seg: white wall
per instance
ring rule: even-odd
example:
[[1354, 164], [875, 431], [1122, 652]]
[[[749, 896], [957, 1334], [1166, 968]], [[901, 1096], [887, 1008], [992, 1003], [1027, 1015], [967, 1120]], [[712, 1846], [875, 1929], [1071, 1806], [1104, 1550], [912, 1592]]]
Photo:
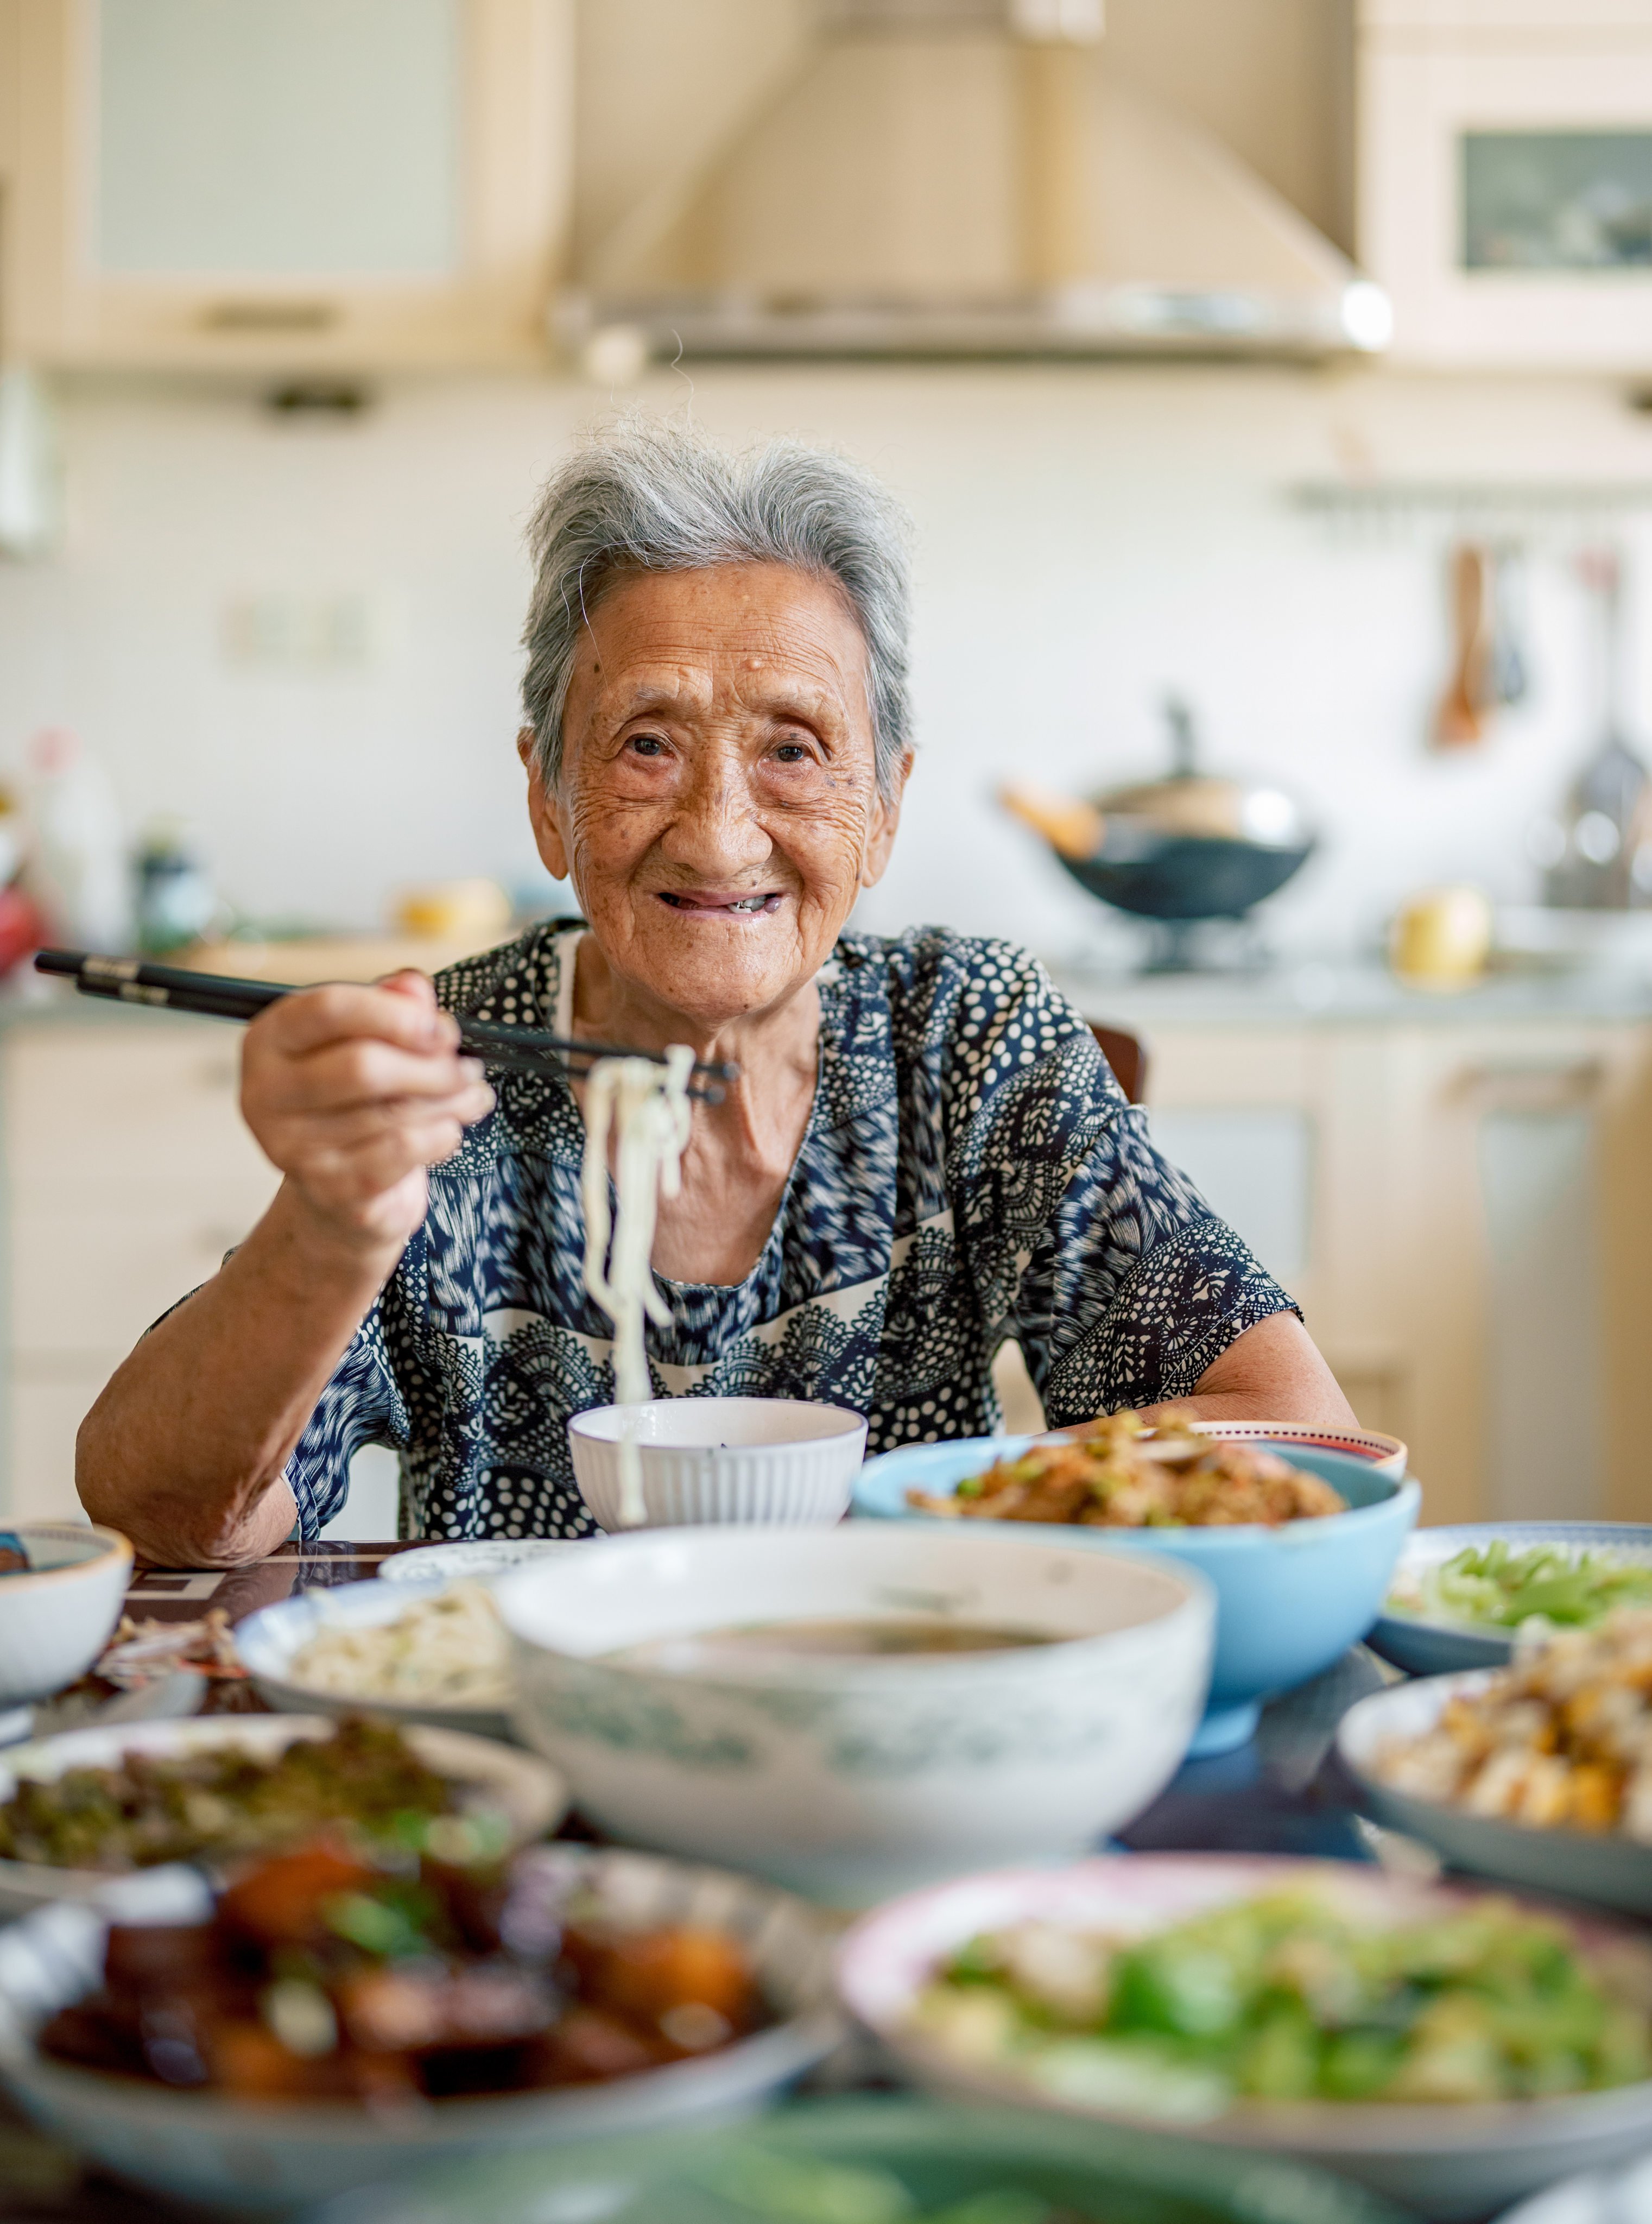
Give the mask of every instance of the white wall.
[[[1652, 478], [1652, 426], [1605, 386], [1246, 370], [956, 367], [659, 375], [643, 393], [648, 407], [692, 409], [720, 434], [782, 428], [843, 444], [887, 476], [911, 505], [919, 531], [915, 688], [922, 754], [894, 868], [867, 912], [876, 926], [937, 917], [1069, 955], [1101, 916], [991, 805], [993, 784], [1006, 771], [1092, 786], [1157, 761], [1156, 697], [1175, 683], [1201, 708], [1214, 760], [1274, 772], [1300, 791], [1326, 832], [1324, 853], [1273, 908], [1280, 939], [1303, 947], [1353, 947], [1408, 887], [1441, 875], [1477, 877], [1504, 898], [1529, 892], [1523, 829], [1560, 793], [1590, 738], [1586, 622], [1562, 545], [1550, 548], [1532, 577], [1534, 697], [1481, 751], [1444, 761], [1423, 747], [1428, 707], [1445, 675], [1443, 539], [1433, 534], [1342, 540], [1286, 503], [1284, 489], [1352, 458], [1397, 478]], [[41, 723], [74, 724], [110, 763], [132, 822], [173, 812], [193, 822], [229, 894], [245, 909], [375, 925], [399, 881], [482, 870], [519, 881], [533, 870], [512, 743], [524, 569], [518, 544], [536, 481], [607, 397], [569, 383], [528, 381], [394, 386], [359, 424], [318, 426], [269, 420], [246, 395], [84, 383], [62, 399], [70, 522], [63, 551], [47, 563], [0, 566], [0, 774]], [[340, 591], [370, 594], [385, 615], [386, 642], [372, 670], [326, 679], [251, 674], [226, 662], [220, 636], [225, 603], [249, 594]], [[1652, 540], [1637, 531], [1636, 625], [1652, 598]], [[1630, 673], [1639, 729], [1652, 736], [1652, 662]]]

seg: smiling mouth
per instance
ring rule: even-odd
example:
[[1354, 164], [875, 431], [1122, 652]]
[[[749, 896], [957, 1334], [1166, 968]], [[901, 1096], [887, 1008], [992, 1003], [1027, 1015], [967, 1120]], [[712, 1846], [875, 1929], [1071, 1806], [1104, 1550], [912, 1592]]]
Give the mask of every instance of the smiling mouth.
[[740, 895], [713, 891], [701, 895], [678, 891], [658, 891], [660, 900], [678, 912], [706, 917], [746, 918], [772, 913], [779, 907], [782, 897], [779, 891], [762, 891]]

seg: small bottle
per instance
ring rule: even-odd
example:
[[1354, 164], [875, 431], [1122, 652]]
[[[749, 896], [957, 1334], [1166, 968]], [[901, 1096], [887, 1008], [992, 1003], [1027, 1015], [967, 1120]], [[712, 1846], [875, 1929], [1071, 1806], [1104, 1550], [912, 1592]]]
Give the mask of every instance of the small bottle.
[[138, 947], [148, 954], [162, 957], [206, 939], [220, 919], [221, 908], [209, 874], [199, 856], [189, 847], [177, 822], [159, 821], [148, 830], [136, 856], [136, 917]]
[[72, 731], [56, 727], [38, 733], [29, 748], [26, 803], [29, 830], [26, 884], [55, 934], [72, 945], [99, 952], [120, 952], [129, 948], [132, 930], [131, 883], [118, 807], [105, 771]]

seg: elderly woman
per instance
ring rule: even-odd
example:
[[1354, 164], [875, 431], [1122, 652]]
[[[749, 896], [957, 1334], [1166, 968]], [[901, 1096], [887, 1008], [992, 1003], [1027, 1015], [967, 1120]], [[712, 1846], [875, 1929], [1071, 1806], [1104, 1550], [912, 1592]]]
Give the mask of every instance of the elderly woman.
[[583, 920], [552, 922], [443, 974], [296, 993], [260, 1017], [245, 1037], [243, 1110], [285, 1181], [268, 1213], [219, 1273], [142, 1339], [82, 1427], [79, 1484], [84, 1504], [161, 1561], [231, 1564], [318, 1530], [344, 1504], [351, 1454], [372, 1443], [400, 1452], [404, 1531], [434, 1537], [579, 1535], [592, 1527], [571, 1476], [566, 1418], [614, 1395], [608, 1323], [583, 1291], [580, 1091], [558, 1078], [485, 1071], [457, 1053], [454, 1014], [739, 1062], [726, 1102], [695, 1107], [680, 1197], [662, 1202], [653, 1260], [672, 1324], [649, 1332], [655, 1387], [667, 1396], [738, 1393], [825, 1399], [868, 1414], [871, 1449], [991, 1431], [994, 1353], [1018, 1338], [1052, 1425], [1180, 1399], [1205, 1413], [1346, 1424], [1350, 1412], [1283, 1292], [1152, 1145], [1078, 1014], [1025, 952], [931, 926], [888, 939], [843, 932], [857, 895], [885, 870], [910, 767], [903, 521], [879, 485], [844, 460], [787, 442], [733, 456], [682, 427], [631, 424], [591, 441], [554, 474], [536, 514], [521, 750], [539, 854], [578, 894]]

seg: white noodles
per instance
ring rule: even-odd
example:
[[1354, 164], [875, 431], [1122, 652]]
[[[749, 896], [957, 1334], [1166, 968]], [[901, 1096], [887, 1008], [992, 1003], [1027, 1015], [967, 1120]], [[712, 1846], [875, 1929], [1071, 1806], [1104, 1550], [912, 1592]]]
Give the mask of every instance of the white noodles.
[[487, 1709], [508, 1706], [512, 1696], [508, 1640], [491, 1594], [478, 1583], [460, 1582], [434, 1598], [416, 1601], [388, 1622], [371, 1626], [326, 1625], [296, 1652], [287, 1665], [291, 1683], [348, 1700]]
[[[669, 1046], [664, 1066], [645, 1058], [605, 1058], [594, 1063], [587, 1080], [582, 1188], [586, 1230], [583, 1274], [586, 1291], [613, 1322], [616, 1403], [640, 1406], [653, 1396], [645, 1343], [645, 1315], [661, 1327], [670, 1324], [670, 1313], [653, 1281], [650, 1262], [659, 1194], [673, 1198], [680, 1191], [680, 1159], [689, 1138], [691, 1115], [685, 1091], [695, 1054], [688, 1046]], [[640, 1526], [646, 1515], [633, 1418], [627, 1418], [620, 1438], [621, 1520], [627, 1526]], [[614, 1173], [618, 1225], [611, 1224], [608, 1197], [608, 1140], [611, 1128], [617, 1136]]]

